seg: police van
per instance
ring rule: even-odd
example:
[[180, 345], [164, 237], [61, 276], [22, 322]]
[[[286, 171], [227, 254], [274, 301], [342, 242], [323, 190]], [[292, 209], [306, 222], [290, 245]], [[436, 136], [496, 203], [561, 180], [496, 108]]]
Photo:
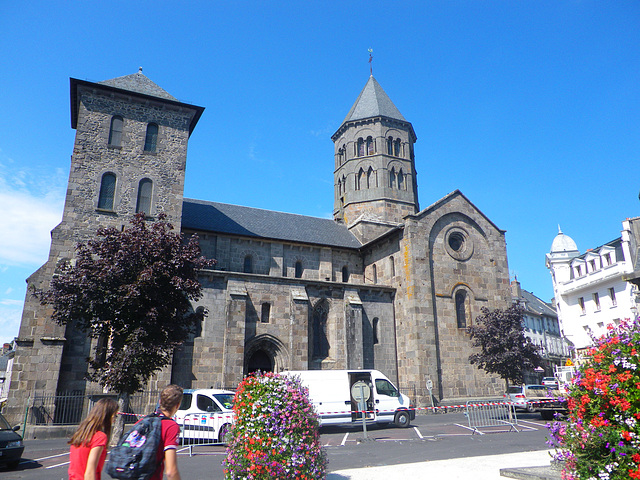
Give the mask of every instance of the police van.
[[197, 443], [226, 443], [230, 431], [235, 420], [233, 409], [234, 392], [226, 390], [214, 389], [184, 389], [181, 405], [173, 418], [181, 427], [181, 438], [185, 444], [189, 441]]

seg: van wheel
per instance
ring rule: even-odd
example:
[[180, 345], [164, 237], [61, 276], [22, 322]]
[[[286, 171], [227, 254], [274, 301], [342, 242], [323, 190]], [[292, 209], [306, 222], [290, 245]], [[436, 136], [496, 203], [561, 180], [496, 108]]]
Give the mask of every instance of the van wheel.
[[410, 417], [409, 412], [405, 411], [400, 411], [395, 414], [394, 422], [397, 427], [402, 428], [408, 428], [410, 425]]
[[221, 428], [219, 432], [218, 440], [220, 443], [227, 444], [231, 441], [231, 431], [230, 424], [226, 424], [221, 427]]

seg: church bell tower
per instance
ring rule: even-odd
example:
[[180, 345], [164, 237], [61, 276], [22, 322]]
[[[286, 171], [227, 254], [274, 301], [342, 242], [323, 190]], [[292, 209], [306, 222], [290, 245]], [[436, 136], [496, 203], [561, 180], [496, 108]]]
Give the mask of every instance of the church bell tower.
[[412, 126], [402, 115], [373, 76], [372, 74], [336, 133], [332, 137], [335, 149], [334, 192], [334, 219], [347, 225], [363, 241], [368, 241], [375, 232], [363, 233], [362, 223], [378, 226], [373, 230], [381, 232], [401, 222], [404, 216], [415, 213], [419, 210], [414, 155], [414, 144], [417, 138]]

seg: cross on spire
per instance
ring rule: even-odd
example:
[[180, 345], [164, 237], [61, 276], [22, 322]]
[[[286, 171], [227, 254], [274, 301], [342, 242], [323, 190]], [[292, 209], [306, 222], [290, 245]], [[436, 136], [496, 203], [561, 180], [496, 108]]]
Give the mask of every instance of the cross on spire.
[[368, 49], [369, 55], [369, 59], [368, 61], [370, 65], [370, 74], [372, 77], [372, 62], [373, 58], [372, 55], [373, 49], [371, 48]]

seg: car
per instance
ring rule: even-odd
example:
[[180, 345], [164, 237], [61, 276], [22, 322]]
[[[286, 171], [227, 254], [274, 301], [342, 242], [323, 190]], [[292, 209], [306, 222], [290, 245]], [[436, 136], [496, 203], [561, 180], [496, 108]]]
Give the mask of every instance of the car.
[[537, 411], [536, 402], [539, 401], [549, 399], [549, 387], [544, 385], [539, 385], [531, 384], [529, 385], [509, 386], [503, 397], [508, 401], [513, 404], [516, 409], [520, 410], [524, 410], [531, 413]]
[[0, 414], [0, 464], [4, 464], [11, 469], [17, 468], [24, 450], [23, 438], [16, 432], [21, 428], [19, 426], [11, 427], [5, 417]]
[[558, 380], [554, 377], [544, 377], [541, 382], [543, 386], [554, 388], [558, 388], [559, 384]]
[[233, 391], [216, 389], [184, 389], [182, 402], [174, 417], [175, 421], [181, 426], [181, 438], [182, 442], [195, 441], [199, 443], [227, 443], [231, 429], [236, 420], [233, 411], [233, 403], [235, 394]]

